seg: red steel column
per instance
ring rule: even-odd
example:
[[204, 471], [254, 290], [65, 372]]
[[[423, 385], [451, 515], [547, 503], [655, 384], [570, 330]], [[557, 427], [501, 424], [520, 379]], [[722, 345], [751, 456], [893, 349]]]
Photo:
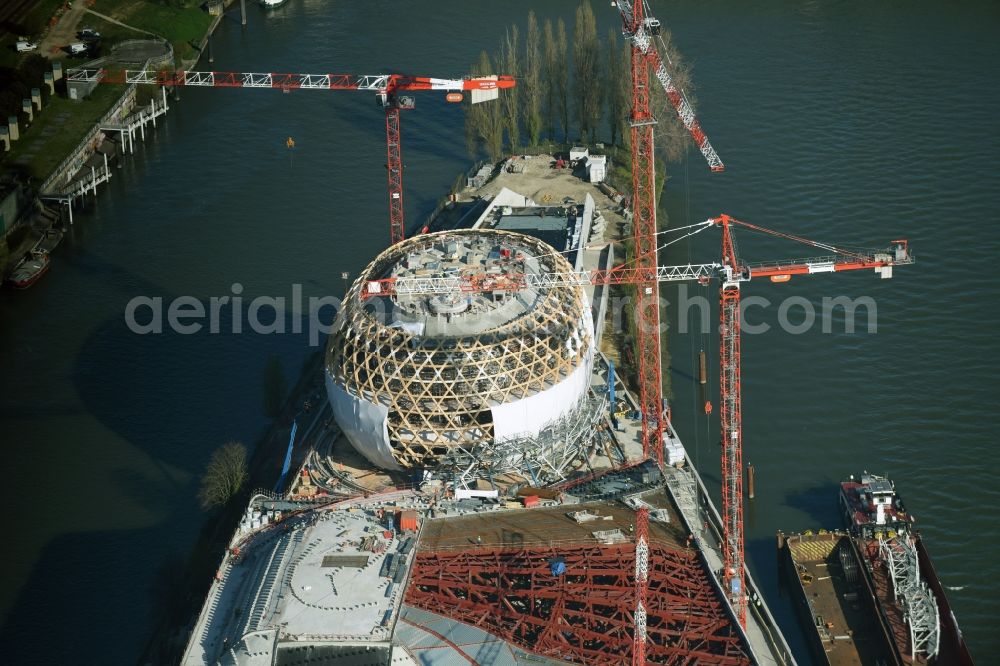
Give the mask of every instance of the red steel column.
[[400, 135], [400, 110], [393, 101], [386, 107], [387, 169], [389, 205], [390, 235], [390, 243], [395, 244], [403, 240], [405, 235], [403, 205], [402, 174], [401, 142]]
[[[663, 462], [662, 390], [659, 327], [659, 299], [656, 272], [657, 266], [654, 133], [655, 120], [650, 109], [649, 58], [633, 43], [631, 54], [632, 93], [631, 136], [632, 159], [633, 223], [635, 251], [635, 265], [638, 271], [636, 314], [638, 373], [642, 427], [643, 456], [647, 458], [654, 453], [661, 466]], [[635, 2], [633, 6], [632, 28], [637, 29], [644, 24], [643, 2]]]
[[733, 600], [735, 610], [741, 626], [746, 627], [747, 602], [744, 569], [742, 442], [741, 409], [740, 308], [740, 292], [737, 260], [727, 218], [723, 220], [723, 262], [730, 271], [720, 291], [720, 425], [722, 436], [722, 481], [724, 576], [727, 595]]

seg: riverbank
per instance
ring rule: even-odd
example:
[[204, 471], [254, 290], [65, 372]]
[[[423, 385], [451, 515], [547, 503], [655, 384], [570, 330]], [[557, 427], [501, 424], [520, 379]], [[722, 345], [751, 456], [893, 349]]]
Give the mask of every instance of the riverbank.
[[[194, 66], [224, 14], [220, 11], [213, 16], [199, 8], [170, 7], [124, 0], [102, 0], [93, 3], [78, 0], [75, 4], [58, 7], [39, 43], [39, 51], [53, 62], [52, 68], [32, 92], [31, 113], [23, 110], [6, 130], [10, 147], [0, 159], [0, 169], [7, 177], [22, 183], [37, 196], [62, 196], [66, 190], [70, 223], [76, 194], [87, 191], [87, 186], [71, 187], [75, 173], [91, 166], [104, 171], [103, 179], [92, 178], [91, 189], [96, 197], [97, 183], [111, 177], [105, 162], [89, 163], [100, 153], [121, 159], [128, 149], [112, 141], [112, 149], [105, 150], [109, 127], [121, 126], [131, 129], [126, 117], [149, 104], [156, 91], [145, 87], [114, 85], [97, 85], [88, 90], [72, 90], [63, 77], [66, 55], [58, 44], [74, 39], [83, 26], [100, 34], [100, 41], [94, 43], [96, 52], [109, 51], [138, 37], [155, 37], [169, 43], [168, 57], [184, 69]], [[51, 225], [47, 209], [29, 198], [19, 204], [0, 229], [0, 283], [4, 280], [31, 250]], [[123, 142], [134, 146], [134, 131], [129, 136], [121, 135]], [[64, 205], [53, 208], [58, 216], [65, 216]], [[11, 64], [26, 64], [33, 54]], [[41, 221], [47, 229], [35, 229]], [[48, 6], [41, 2], [35, 12]], [[160, 33], [153, 33], [148, 27], [155, 27]]]
[[[213, 16], [198, 7], [179, 8], [130, 0], [98, 0], [91, 6], [87, 0], [76, 0], [71, 10], [52, 17], [54, 24], [44, 32], [37, 52], [23, 55], [12, 66], [19, 66], [40, 55], [52, 62], [53, 85], [47, 86], [40, 76], [26, 85], [39, 88], [39, 102], [30, 117], [22, 111], [16, 114], [19, 126], [18, 137], [11, 136], [11, 150], [3, 154], [0, 167], [16, 169], [30, 178], [42, 183], [103, 115], [113, 106], [124, 90], [124, 86], [103, 84], [89, 91], [84, 99], [70, 99], [61, 73], [96, 57], [106, 57], [121, 43], [138, 39], [161, 39], [170, 44], [174, 64], [183, 70], [196, 64], [211, 33], [219, 24], [223, 14]], [[97, 41], [86, 42], [91, 48], [83, 58], [71, 57], [66, 51], [66, 44], [79, 40], [77, 34], [84, 28], [95, 30], [101, 35]], [[111, 62], [99, 66], [114, 66]]]
[[[293, 421], [297, 419], [319, 418], [327, 406], [323, 384], [323, 370], [324, 350], [319, 350], [309, 356], [295, 385], [286, 398], [282, 410], [253, 447], [248, 469], [248, 478], [241, 493], [233, 498], [221, 509], [207, 518], [183, 568], [166, 585], [171, 597], [161, 600], [159, 618], [138, 664], [172, 664], [178, 662], [187, 643], [190, 626], [201, 608], [219, 562], [253, 492], [264, 490], [270, 492], [278, 478], [283, 465]], [[296, 470], [301, 467], [309, 450], [308, 442], [300, 441], [293, 449], [290, 470]]]

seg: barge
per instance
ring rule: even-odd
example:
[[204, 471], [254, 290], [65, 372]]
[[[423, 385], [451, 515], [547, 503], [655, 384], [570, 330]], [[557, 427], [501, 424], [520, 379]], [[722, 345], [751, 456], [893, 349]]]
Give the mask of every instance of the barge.
[[895, 664], [936, 664], [951, 666], [970, 666], [974, 663], [939, 579], [919, 534], [913, 527], [914, 519], [896, 492], [894, 483], [887, 478], [865, 472], [858, 479], [853, 476], [840, 484], [840, 508], [855, 550], [863, 565], [863, 578], [869, 594], [877, 601], [880, 621], [894, 648]]
[[844, 531], [820, 531], [788, 535], [778, 534], [781, 564], [796, 607], [797, 615], [809, 642], [815, 663], [825, 666], [854, 666], [860, 664], [895, 664], [891, 639], [882, 627], [876, 600], [862, 579], [862, 566], [850, 534]]

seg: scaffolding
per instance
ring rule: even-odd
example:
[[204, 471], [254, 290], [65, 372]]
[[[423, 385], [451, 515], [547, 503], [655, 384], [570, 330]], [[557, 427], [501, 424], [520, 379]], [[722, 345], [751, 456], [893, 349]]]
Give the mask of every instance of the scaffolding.
[[467, 488], [478, 479], [495, 479], [510, 473], [531, 480], [532, 485], [538, 486], [564, 480], [583, 459], [597, 440], [601, 418], [607, 409], [607, 398], [603, 396], [599, 397], [591, 396], [581, 401], [577, 408], [550, 423], [536, 436], [513, 437], [498, 441], [485, 440], [470, 446], [454, 446], [442, 458], [436, 473], [453, 483], [455, 488]]

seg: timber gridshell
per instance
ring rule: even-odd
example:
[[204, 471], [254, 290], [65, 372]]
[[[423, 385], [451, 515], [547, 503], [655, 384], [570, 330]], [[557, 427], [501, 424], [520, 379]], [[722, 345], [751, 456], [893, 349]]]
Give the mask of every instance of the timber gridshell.
[[[471, 448], [494, 439], [493, 406], [511, 403], [547, 390], [566, 379], [582, 365], [590, 362], [593, 339], [586, 296], [578, 285], [526, 289], [510, 296], [526, 303], [512, 318], [496, 319], [494, 327], [465, 331], [450, 318], [452, 334], [438, 335], [418, 334], [396, 324], [397, 313], [403, 310], [395, 298], [361, 299], [360, 294], [367, 280], [380, 279], [409, 258], [452, 241], [446, 233], [411, 238], [384, 251], [363, 272], [349, 292], [328, 347], [326, 367], [331, 378], [351, 394], [369, 402], [387, 406], [388, 441], [396, 462], [406, 468], [435, 467], [453, 447]], [[535, 238], [510, 232], [465, 230], [459, 237], [523, 252], [541, 272], [568, 272], [573, 269], [563, 257]], [[462, 297], [482, 301], [484, 310], [493, 303], [477, 294]], [[381, 307], [391, 320], [384, 323], [376, 313]]]

